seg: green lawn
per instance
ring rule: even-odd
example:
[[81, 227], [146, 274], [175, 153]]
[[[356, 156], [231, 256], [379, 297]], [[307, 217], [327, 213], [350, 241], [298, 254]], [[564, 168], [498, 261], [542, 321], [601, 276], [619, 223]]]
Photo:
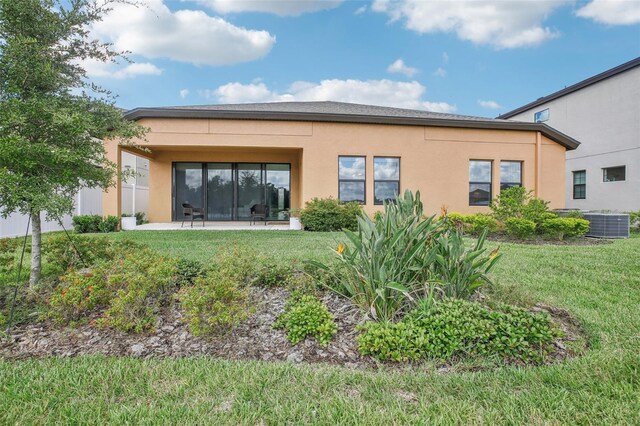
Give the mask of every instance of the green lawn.
[[[301, 366], [282, 363], [236, 362], [207, 359], [141, 360], [129, 358], [113, 359], [98, 357], [0, 362], [0, 424], [101, 424], [105, 423], [186, 424], [356, 424], [640, 424], [640, 238], [636, 237], [611, 244], [591, 246], [542, 246], [502, 244], [503, 258], [493, 273], [496, 286], [494, 294], [501, 294], [506, 300], [534, 302], [538, 301], [568, 309], [584, 324], [591, 347], [584, 355], [563, 364], [523, 369], [511, 367], [490, 371], [441, 374], [436, 372], [352, 371], [338, 367]], [[259, 251], [285, 259], [328, 258], [341, 234], [316, 234], [280, 232], [215, 232], [175, 231], [167, 232], [134, 232], [115, 234], [114, 238], [134, 238], [164, 253], [206, 260], [215, 255], [215, 248], [236, 243], [251, 245]]]

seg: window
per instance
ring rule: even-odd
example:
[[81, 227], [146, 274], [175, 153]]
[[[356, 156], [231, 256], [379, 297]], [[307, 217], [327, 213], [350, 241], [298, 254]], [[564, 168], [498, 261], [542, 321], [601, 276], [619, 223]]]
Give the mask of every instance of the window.
[[386, 201], [393, 201], [399, 192], [400, 172], [400, 159], [393, 157], [374, 157], [374, 204], [379, 205], [383, 204]]
[[618, 167], [603, 168], [603, 182], [609, 182], [626, 181], [626, 166], [616, 166]]
[[580, 171], [573, 171], [573, 199], [586, 199], [586, 173], [585, 169]]
[[534, 114], [534, 122], [538, 123], [545, 122], [549, 120], [549, 110], [547, 107], [547, 109], [539, 111]]
[[518, 161], [501, 161], [500, 166], [500, 191], [516, 186], [522, 186], [522, 162]]
[[366, 157], [356, 156], [339, 156], [339, 200], [343, 202], [357, 202], [361, 204], [365, 204], [365, 175], [366, 177], [365, 165]]
[[492, 161], [486, 160], [471, 160], [469, 163], [469, 206], [488, 206], [492, 197]]

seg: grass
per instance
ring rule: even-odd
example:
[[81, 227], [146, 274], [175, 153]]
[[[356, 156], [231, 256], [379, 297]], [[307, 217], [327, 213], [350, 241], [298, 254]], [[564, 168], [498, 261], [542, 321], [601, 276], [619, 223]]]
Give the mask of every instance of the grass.
[[[169, 424], [207, 423], [214, 424], [466, 424], [640, 424], [640, 238], [636, 237], [604, 245], [586, 246], [546, 246], [502, 244], [504, 257], [493, 272], [496, 287], [492, 294], [512, 302], [525, 303], [541, 302], [567, 309], [583, 323], [591, 348], [581, 356], [561, 364], [521, 369], [512, 366], [490, 371], [441, 374], [434, 371], [353, 371], [338, 367], [293, 365], [285, 363], [240, 362], [202, 358], [154, 360], [123, 358], [86, 357], [71, 359], [55, 358], [14, 362], [0, 361], [0, 424], [48, 424], [52, 423], [115, 424], [136, 423]], [[340, 234], [313, 234], [290, 232], [209, 232], [174, 231], [113, 234], [113, 238], [131, 237], [165, 253], [207, 261], [215, 255], [215, 248], [236, 243], [252, 245], [259, 251], [286, 259], [329, 258]]]

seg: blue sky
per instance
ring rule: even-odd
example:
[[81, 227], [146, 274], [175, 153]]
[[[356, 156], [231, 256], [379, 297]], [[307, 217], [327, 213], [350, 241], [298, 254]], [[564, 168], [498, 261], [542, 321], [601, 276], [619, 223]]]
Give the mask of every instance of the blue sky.
[[146, 0], [143, 8], [118, 7], [93, 29], [95, 36], [130, 51], [135, 64], [104, 65], [89, 63], [85, 65], [92, 80], [120, 95], [117, 104], [122, 107], [182, 105], [289, 100], [334, 100], [423, 109], [470, 115], [495, 116], [634, 58], [640, 56], [640, 0], [461, 1], [398, 0], [356, 1], [322, 0], [293, 1], [273, 0]]

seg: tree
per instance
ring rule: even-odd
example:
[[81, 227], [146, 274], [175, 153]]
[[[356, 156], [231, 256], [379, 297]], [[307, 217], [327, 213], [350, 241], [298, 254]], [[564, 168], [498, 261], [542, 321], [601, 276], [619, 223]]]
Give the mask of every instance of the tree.
[[107, 160], [103, 139], [117, 140], [120, 144], [132, 144], [132, 139], [144, 137], [145, 129], [135, 123], [124, 120], [112, 94], [90, 82], [81, 64], [87, 60], [111, 62], [126, 58], [126, 52], [115, 52], [111, 45], [92, 38], [90, 31], [91, 24], [100, 21], [113, 4], [125, 0], [0, 0], [0, 214], [5, 217], [14, 212], [31, 215], [32, 227], [32, 251], [30, 285], [39, 281], [41, 266], [41, 224], [42, 216], [55, 220], [72, 211], [75, 195], [82, 187], [105, 188], [113, 185], [118, 172], [115, 164]]

